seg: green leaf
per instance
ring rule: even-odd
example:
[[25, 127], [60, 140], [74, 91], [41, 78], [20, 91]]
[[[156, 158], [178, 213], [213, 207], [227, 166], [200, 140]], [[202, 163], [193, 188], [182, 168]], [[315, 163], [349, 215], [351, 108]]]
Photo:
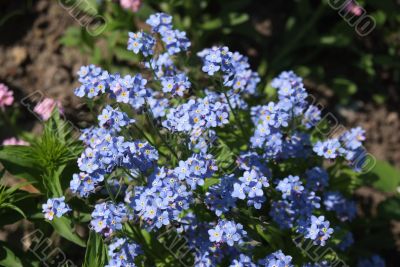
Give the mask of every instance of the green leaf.
[[85, 267], [94, 267], [105, 266], [107, 261], [107, 249], [101, 237], [93, 231], [91, 231], [89, 235], [89, 238], [87, 242], [87, 250], [86, 250], [84, 262], [82, 266]]
[[53, 227], [61, 236], [74, 243], [82, 247], [86, 247], [86, 244], [82, 238], [75, 233], [74, 232], [71, 226], [71, 222], [68, 218], [64, 217], [59, 217], [61, 218], [54, 218], [50, 223]]
[[258, 224], [256, 227], [256, 229], [257, 233], [275, 249], [277, 249], [281, 247], [283, 247], [283, 242], [280, 236], [280, 231], [275, 228], [271, 226], [266, 227], [262, 227], [262, 226]]
[[375, 166], [367, 173], [362, 175], [360, 179], [364, 179], [368, 183], [372, 184], [375, 188], [385, 192], [396, 192], [397, 188], [400, 183], [400, 171], [392, 166], [388, 162], [377, 160]]
[[35, 168], [37, 163], [36, 162], [30, 155], [32, 150], [30, 147], [26, 146], [0, 146], [0, 161], [3, 162], [9, 162], [14, 163], [20, 166], [33, 169]]
[[235, 26], [243, 23], [249, 20], [249, 15], [245, 13], [241, 14], [234, 13], [230, 13], [229, 16], [230, 25], [233, 26]]
[[9, 267], [23, 267], [21, 260], [13, 253], [14, 252], [2, 244], [2, 246], [0, 249], [0, 266]]
[[16, 206], [12, 204], [8, 203], [3, 203], [5, 204], [1, 204], [0, 207], [1, 208], [8, 208], [14, 210], [20, 214], [25, 218], [26, 218], [26, 216], [22, 210]]
[[41, 173], [38, 169], [38, 163], [36, 159], [32, 155], [32, 148], [25, 146], [7, 146], [3, 147], [0, 147], [0, 162], [10, 174], [16, 177], [26, 179], [33, 183], [37, 183], [36, 185], [40, 191], [44, 190], [40, 183], [41, 179]]
[[223, 25], [222, 19], [219, 18], [215, 19], [209, 20], [204, 23], [201, 25], [202, 29], [209, 30], [213, 30], [222, 27]]
[[211, 186], [215, 184], [218, 184], [220, 180], [221, 179], [215, 178], [207, 178], [206, 177], [205, 182], [203, 186], [204, 190], [206, 190]]
[[335, 78], [333, 81], [333, 86], [338, 95], [342, 96], [341, 97], [341, 99], [348, 101], [347, 97], [352, 95], [356, 93], [358, 88], [356, 84], [344, 78], [340, 78], [339, 76], [339, 78]]

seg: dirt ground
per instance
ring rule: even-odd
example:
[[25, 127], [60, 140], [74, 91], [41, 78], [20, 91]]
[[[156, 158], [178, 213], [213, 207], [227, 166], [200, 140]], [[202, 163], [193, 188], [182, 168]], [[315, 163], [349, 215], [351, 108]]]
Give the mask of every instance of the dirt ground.
[[59, 44], [59, 40], [68, 26], [75, 23], [74, 19], [55, 1], [50, 1], [42, 0], [37, 2], [32, 6], [25, 3], [29, 1], [7, 1], [4, 3], [0, 3], [1, 10], [8, 11], [13, 15], [0, 25], [0, 62], [1, 66], [0, 71], [0, 81], [6, 84], [15, 92], [16, 96], [20, 98], [38, 91], [49, 97], [56, 98], [62, 101], [63, 106], [67, 108], [67, 113], [72, 112], [71, 108], [77, 105], [78, 98], [73, 96], [73, 88], [77, 85], [74, 81], [76, 72], [82, 64], [87, 64], [86, 59], [78, 50], [63, 47]]

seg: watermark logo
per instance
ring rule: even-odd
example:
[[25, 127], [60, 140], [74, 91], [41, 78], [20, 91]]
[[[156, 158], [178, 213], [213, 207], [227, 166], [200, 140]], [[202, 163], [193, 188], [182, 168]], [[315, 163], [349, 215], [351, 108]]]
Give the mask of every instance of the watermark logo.
[[292, 239], [297, 248], [298, 248], [313, 262], [319, 266], [318, 263], [322, 261], [325, 257], [325, 256], [329, 255], [330, 259], [327, 266], [325, 263], [323, 266], [338, 267], [350, 267], [343, 260], [339, 258], [337, 254], [332, 248], [328, 247], [317, 246], [313, 244], [313, 240], [309, 239], [305, 239], [301, 234]]
[[58, 0], [59, 5], [65, 10], [78, 22], [80, 26], [85, 28], [88, 33], [92, 36], [96, 36], [101, 34], [105, 30], [107, 26], [107, 21], [105, 17], [97, 13], [96, 9], [89, 1], [85, 0]]
[[367, 14], [366, 10], [361, 6], [354, 0], [328, 0], [328, 3], [331, 8], [338, 11], [338, 14], [347, 22], [349, 26], [354, 27], [357, 34], [363, 37], [368, 35], [374, 30], [376, 26], [376, 22], [375, 18]]
[[168, 227], [158, 235], [158, 239], [163, 241], [162, 242], [163, 245], [184, 267], [195, 266], [194, 255], [197, 249], [189, 246], [189, 242], [185, 236], [180, 235], [175, 227]]
[[52, 266], [56, 266], [60, 267], [63, 266], [74, 267], [78, 267], [71, 260], [67, 259], [66, 255], [60, 248], [56, 247], [57, 248], [52, 248], [53, 243], [51, 239], [44, 237], [44, 233], [39, 230], [34, 230], [34, 231], [24, 236], [21, 240], [21, 242], [26, 249], [30, 252], [41, 262], [41, 266], [49, 267]]

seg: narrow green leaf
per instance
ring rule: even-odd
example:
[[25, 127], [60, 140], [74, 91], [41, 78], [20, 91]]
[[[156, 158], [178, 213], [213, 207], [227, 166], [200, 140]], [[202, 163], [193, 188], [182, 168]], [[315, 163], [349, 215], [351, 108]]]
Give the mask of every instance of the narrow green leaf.
[[9, 267], [23, 267], [23, 265], [20, 259], [16, 256], [12, 250], [3, 245], [2, 246], [0, 249], [0, 266]]
[[20, 214], [25, 218], [26, 218], [26, 216], [22, 210], [16, 206], [12, 204], [8, 203], [4, 203], [0, 205], [0, 208], [8, 208], [14, 210]]
[[82, 247], [86, 247], [86, 244], [82, 238], [75, 233], [74, 232], [71, 226], [71, 222], [68, 218], [64, 217], [59, 217], [61, 218], [55, 218], [50, 222], [53, 227], [61, 236], [74, 243]]

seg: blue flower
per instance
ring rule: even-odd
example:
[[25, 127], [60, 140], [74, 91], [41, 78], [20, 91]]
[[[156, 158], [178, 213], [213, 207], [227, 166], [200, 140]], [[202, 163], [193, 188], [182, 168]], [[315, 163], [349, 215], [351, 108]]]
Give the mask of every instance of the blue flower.
[[353, 201], [345, 199], [342, 194], [338, 192], [326, 192], [324, 196], [324, 200], [323, 202], [325, 206], [328, 211], [334, 211], [336, 214], [339, 220], [344, 221], [350, 221], [355, 218], [357, 212], [356, 203]]
[[307, 180], [306, 187], [311, 190], [316, 191], [324, 189], [328, 185], [329, 181], [329, 177], [328, 174], [323, 168], [319, 167], [314, 167], [314, 168], [307, 170], [306, 173]]
[[256, 264], [254, 264], [249, 256], [242, 254], [240, 254], [238, 258], [234, 259], [229, 267], [256, 267]]
[[208, 230], [209, 238], [210, 242], [221, 243], [225, 243], [229, 246], [239, 245], [243, 243], [244, 241], [243, 237], [244, 239], [247, 235], [247, 232], [244, 230], [242, 225], [238, 223], [238, 224], [232, 221], [223, 220], [219, 220], [217, 226], [212, 229]]
[[164, 13], [157, 13], [150, 15], [150, 16], [146, 21], [147, 24], [151, 26], [153, 31], [158, 33], [162, 33], [168, 30], [172, 29], [172, 16], [169, 15]]
[[237, 198], [244, 200], [246, 197], [245, 192], [244, 194], [244, 189], [245, 185], [243, 184], [235, 183], [233, 186], [233, 188], [232, 197]]
[[125, 127], [129, 124], [133, 123], [136, 121], [134, 119], [130, 119], [126, 113], [119, 111], [119, 109], [114, 109], [110, 106], [109, 105], [104, 108], [102, 112], [98, 117], [99, 122], [99, 126], [108, 129], [113, 129], [117, 131], [121, 131], [121, 127]]
[[[235, 187], [232, 193], [232, 187], [239, 184], [233, 184], [236, 179], [233, 174], [226, 176], [222, 177], [219, 183], [215, 185], [211, 186], [206, 194], [205, 203], [206, 201], [207, 206], [210, 210], [214, 211], [217, 216], [220, 216], [226, 212], [228, 212], [232, 208], [236, 206], [236, 198], [241, 198], [235, 194]], [[243, 195], [243, 199], [246, 197], [242, 191]]]
[[161, 78], [162, 88], [163, 92], [167, 93], [171, 93], [171, 95], [176, 95], [183, 96], [183, 95], [191, 85], [189, 81], [187, 76], [183, 73], [180, 73], [175, 76], [167, 77], [169, 76], [163, 77]]
[[108, 246], [108, 255], [110, 259], [108, 264], [104, 267], [117, 267], [132, 266], [136, 266], [134, 262], [137, 256], [143, 253], [139, 245], [131, 241], [130, 242], [125, 238], [114, 238]]
[[285, 199], [289, 197], [293, 194], [300, 194], [304, 189], [304, 187], [298, 176], [294, 176], [290, 175], [286, 178], [285, 178], [279, 182], [276, 188], [278, 190], [282, 192], [282, 198]]
[[95, 208], [91, 215], [92, 218], [90, 224], [91, 226], [96, 232], [104, 234], [106, 236], [110, 236], [114, 232], [122, 229], [122, 220], [128, 216], [127, 211], [125, 205], [121, 203], [117, 205], [110, 202], [107, 202], [95, 205]]
[[70, 208], [65, 202], [65, 197], [61, 197], [59, 198], [52, 198], [47, 200], [47, 203], [43, 204], [42, 207], [44, 215], [44, 217], [48, 220], [53, 220], [55, 216], [59, 218], [60, 217], [64, 214], [72, 210]]
[[154, 51], [154, 47], [156, 42], [154, 38], [150, 35], [144, 32], [140, 32], [134, 33], [130, 32], [129, 35], [128, 44], [127, 49], [133, 51], [136, 55], [140, 52], [146, 57], [150, 55], [153, 55]]
[[233, 93], [237, 92], [251, 94], [256, 94], [256, 87], [260, 80], [258, 74], [250, 70], [250, 66], [247, 58], [237, 52], [233, 53], [226, 47], [212, 47], [212, 48], [201, 51], [197, 54], [203, 61], [202, 71], [212, 76], [217, 72], [221, 70], [223, 73], [223, 82], [224, 86], [230, 87], [233, 89]]
[[316, 154], [317, 152], [317, 155], [325, 157], [327, 159], [333, 159], [339, 156], [343, 150], [340, 143], [338, 139], [334, 138], [336, 139], [329, 139], [325, 141], [319, 141], [314, 145], [313, 149]]
[[287, 256], [280, 250], [279, 250], [275, 252], [262, 259], [258, 262], [260, 266], [271, 267], [277, 266], [281, 267], [292, 267], [295, 265], [292, 265], [291, 260], [292, 262], [292, 258], [291, 256]]
[[87, 197], [90, 193], [94, 192], [95, 188], [98, 184], [104, 180], [104, 176], [102, 174], [98, 174], [94, 173], [90, 175], [82, 172], [78, 174], [73, 174], [73, 178], [70, 183], [70, 188], [73, 193], [77, 193], [79, 196], [83, 197]]
[[308, 129], [309, 129], [317, 125], [317, 124], [321, 119], [321, 111], [316, 106], [310, 105], [305, 112], [302, 120], [302, 124]]
[[223, 230], [218, 226], [213, 229], [208, 230], [208, 233], [210, 237], [210, 241], [213, 242], [221, 242], [223, 235]]
[[299, 228], [297, 231], [303, 234], [305, 238], [311, 239], [315, 245], [324, 246], [325, 246], [326, 242], [331, 236], [333, 232], [333, 229], [328, 227], [330, 225], [329, 221], [325, 221], [325, 217], [323, 216], [315, 217], [317, 216], [311, 216], [311, 218], [304, 221], [300, 223]]
[[76, 88], [74, 92], [76, 96], [80, 97], [84, 97], [93, 98], [101, 94], [105, 93], [108, 89], [110, 79], [113, 77], [109, 75], [107, 71], [102, 70], [101, 68], [94, 65], [90, 65], [88, 66], [82, 66], [78, 72], [79, 81], [82, 85], [80, 87]]
[[190, 47], [191, 43], [187, 37], [186, 36], [186, 32], [181, 31], [177, 30], [166, 30], [161, 33], [162, 37], [162, 41], [166, 44], [167, 52], [171, 55], [176, 54], [182, 51], [185, 51]]

